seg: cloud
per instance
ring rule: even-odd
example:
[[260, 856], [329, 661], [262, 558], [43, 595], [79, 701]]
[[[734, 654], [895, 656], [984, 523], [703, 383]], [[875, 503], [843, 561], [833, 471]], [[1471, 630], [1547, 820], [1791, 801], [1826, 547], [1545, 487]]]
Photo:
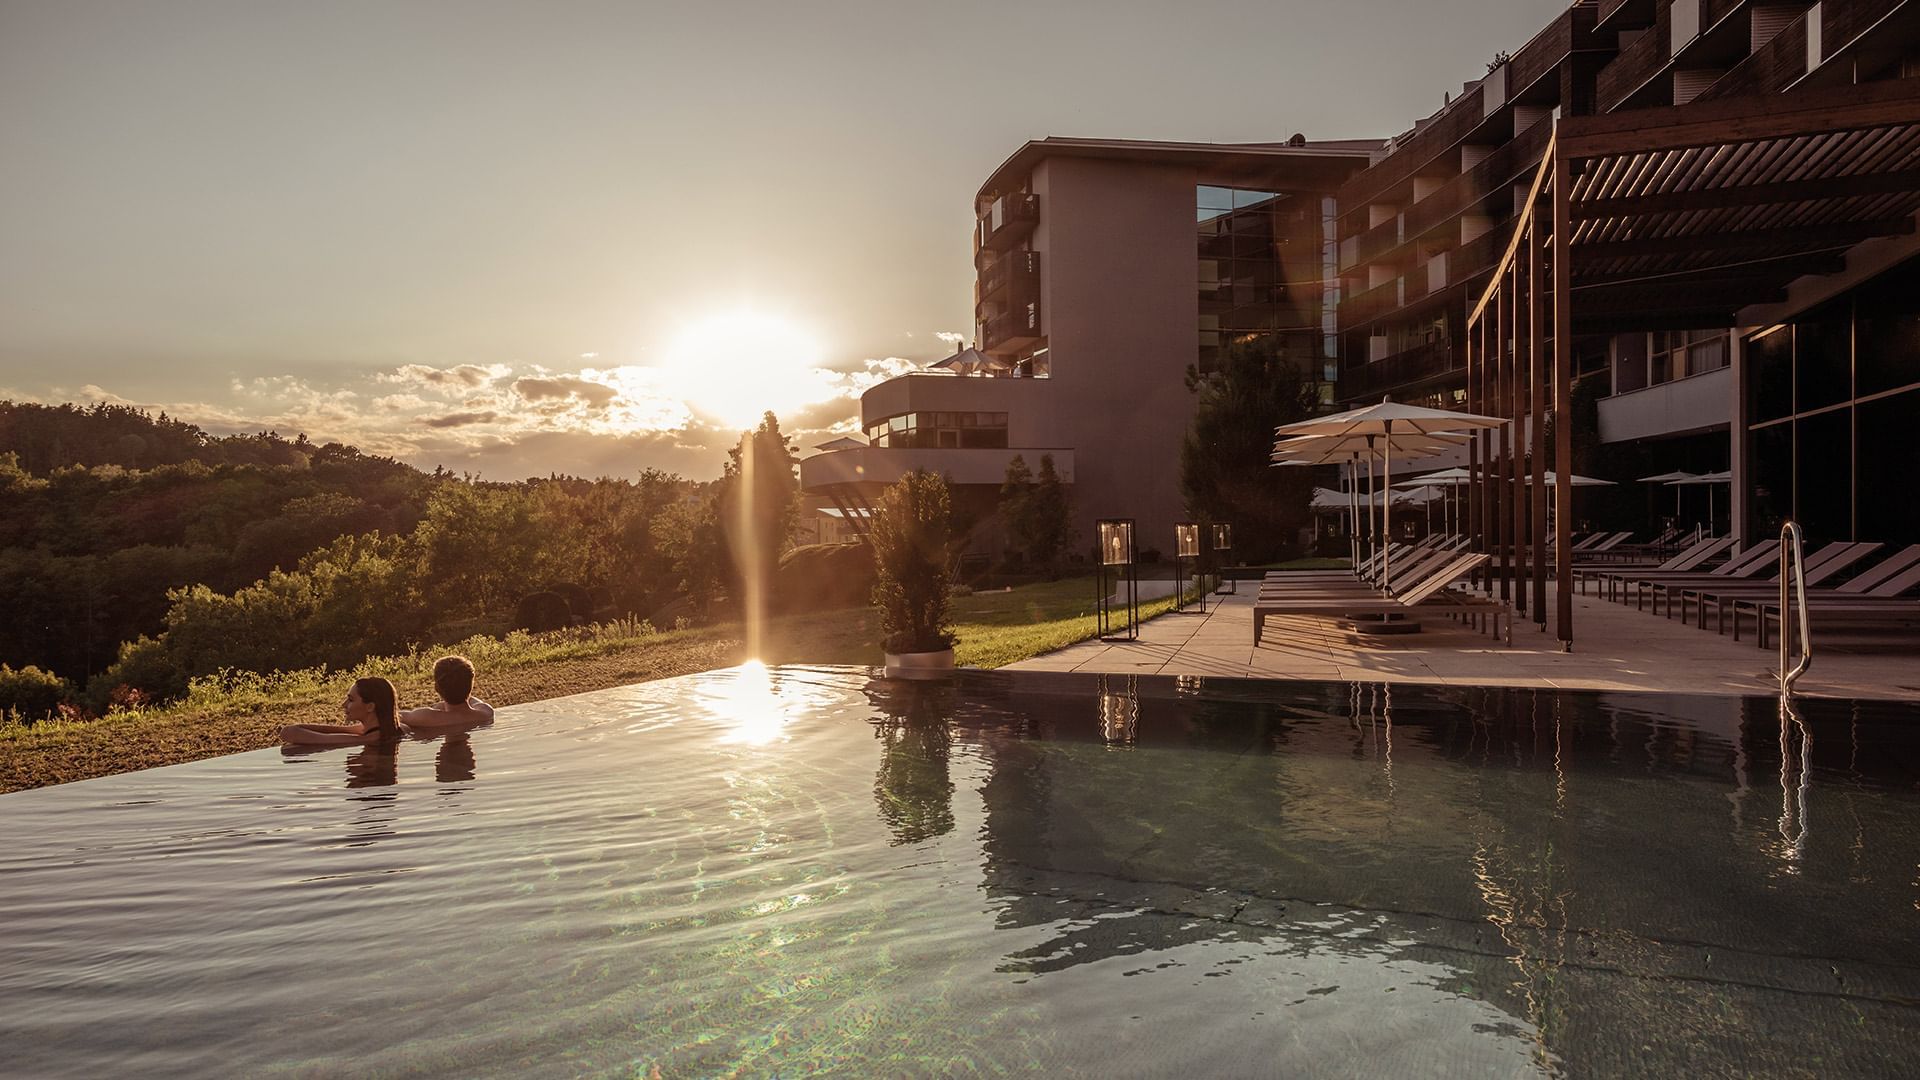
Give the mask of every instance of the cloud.
[[392, 412], [415, 411], [429, 407], [432, 403], [414, 394], [408, 393], [400, 393], [373, 398], [372, 403], [375, 408], [383, 411]]
[[454, 392], [481, 388], [512, 373], [512, 369], [504, 365], [494, 364], [487, 365], [461, 364], [446, 368], [437, 368], [421, 364], [406, 364], [389, 373], [383, 373], [375, 377], [381, 382], [411, 384]]
[[963, 346], [967, 339], [965, 333], [950, 331], [938, 331], [933, 335], [952, 348], [958, 349]]
[[463, 427], [481, 424], [489, 424], [497, 420], [498, 414], [492, 411], [455, 413], [423, 419], [425, 426], [436, 429]]
[[522, 398], [530, 402], [577, 400], [595, 410], [605, 409], [620, 394], [617, 388], [606, 384], [574, 376], [522, 377], [513, 381], [512, 390]]

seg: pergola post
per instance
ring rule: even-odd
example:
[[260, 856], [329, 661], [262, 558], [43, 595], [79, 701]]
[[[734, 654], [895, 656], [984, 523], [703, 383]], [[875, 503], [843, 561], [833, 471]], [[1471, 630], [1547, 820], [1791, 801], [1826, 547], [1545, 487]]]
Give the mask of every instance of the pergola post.
[[1542, 358], [1544, 346], [1540, 298], [1540, 267], [1544, 256], [1543, 231], [1536, 211], [1527, 226], [1528, 288], [1529, 382], [1531, 402], [1529, 440], [1531, 477], [1531, 536], [1534, 547], [1531, 555], [1533, 620], [1543, 631], [1546, 625], [1545, 587], [1546, 570], [1545, 555], [1546, 514], [1544, 428], [1546, 386]]
[[1564, 147], [1555, 139], [1551, 166], [1553, 285], [1553, 348], [1556, 578], [1557, 636], [1564, 651], [1571, 651], [1573, 632], [1573, 554], [1571, 550], [1571, 507], [1573, 466], [1571, 440], [1571, 244], [1570, 201], [1571, 171]]
[[[1500, 597], [1504, 602], [1511, 599], [1511, 546], [1509, 532], [1511, 492], [1507, 490], [1508, 452], [1507, 427], [1502, 425], [1493, 436], [1495, 454], [1494, 491], [1492, 533], [1496, 546], [1495, 565]], [[1510, 327], [1510, 306], [1506, 292], [1504, 267], [1497, 267], [1492, 283], [1495, 293], [1493, 329], [1494, 337], [1494, 360], [1491, 366], [1492, 387], [1490, 396], [1493, 416], [1507, 417], [1506, 373], [1510, 365], [1508, 346]]]
[[1521, 420], [1527, 412], [1521, 391], [1527, 379], [1523, 356], [1526, 340], [1523, 336], [1523, 308], [1521, 304], [1521, 261], [1514, 259], [1507, 266], [1507, 295], [1513, 298], [1506, 308], [1514, 315], [1509, 328], [1513, 334], [1513, 363], [1507, 364], [1507, 416], [1511, 421], [1509, 439], [1513, 444], [1513, 452], [1507, 456], [1507, 469], [1513, 494], [1513, 607], [1526, 616], [1526, 500], [1526, 484], [1521, 483]]

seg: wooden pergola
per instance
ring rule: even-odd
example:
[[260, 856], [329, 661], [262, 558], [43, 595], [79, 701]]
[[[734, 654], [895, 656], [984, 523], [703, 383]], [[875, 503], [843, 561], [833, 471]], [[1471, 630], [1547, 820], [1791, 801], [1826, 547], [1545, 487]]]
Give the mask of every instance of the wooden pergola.
[[[1550, 417], [1571, 416], [1572, 339], [1579, 334], [1733, 326], [1740, 308], [1786, 300], [1788, 283], [1804, 275], [1838, 272], [1850, 247], [1870, 239], [1913, 232], [1920, 205], [1920, 78], [1559, 119], [1515, 219], [1509, 243], [1466, 325], [1467, 410], [1515, 421], [1474, 437], [1466, 519], [1475, 549], [1493, 555], [1486, 587], [1546, 629], [1548, 566], [1555, 570], [1556, 635], [1565, 649], [1572, 645], [1571, 425], [1552, 422], [1553, 448], [1545, 446]], [[1556, 518], [1549, 536], [1545, 473], [1554, 470]]]

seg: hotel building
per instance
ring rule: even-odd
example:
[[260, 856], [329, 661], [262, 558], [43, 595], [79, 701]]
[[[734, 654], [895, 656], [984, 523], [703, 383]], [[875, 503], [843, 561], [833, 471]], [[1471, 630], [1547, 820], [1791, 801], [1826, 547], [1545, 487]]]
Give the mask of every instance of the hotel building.
[[[1920, 425], [1920, 6], [1910, 0], [1605, 0], [1575, 3], [1402, 134], [1386, 141], [1219, 146], [1050, 139], [1025, 145], [987, 180], [976, 199], [977, 343], [997, 378], [911, 375], [871, 390], [862, 411], [873, 444], [850, 472], [820, 456], [802, 464], [807, 483], [889, 480], [926, 453], [923, 429], [948, 440], [941, 413], [1005, 416], [1007, 447], [1050, 447], [1072, 477], [1083, 531], [1094, 516], [1139, 517], [1145, 545], [1182, 515], [1176, 458], [1192, 409], [1182, 376], [1232, 338], [1274, 333], [1341, 405], [1393, 400], [1478, 410], [1518, 396], [1516, 473], [1529, 468], [1535, 439], [1590, 424], [1585, 452], [1636, 474], [1731, 469], [1730, 496], [1717, 500], [1716, 528], [1761, 538], [1791, 516], [1816, 540], [1920, 541], [1920, 508], [1897, 494], [1914, 454], [1902, 436]], [[1520, 307], [1526, 273], [1545, 269], [1536, 307]], [[957, 483], [997, 482], [1000, 468], [954, 469]], [[1497, 268], [1518, 291], [1489, 296]], [[1525, 397], [1538, 384], [1545, 409], [1528, 416]], [[913, 450], [895, 451], [901, 416]]]

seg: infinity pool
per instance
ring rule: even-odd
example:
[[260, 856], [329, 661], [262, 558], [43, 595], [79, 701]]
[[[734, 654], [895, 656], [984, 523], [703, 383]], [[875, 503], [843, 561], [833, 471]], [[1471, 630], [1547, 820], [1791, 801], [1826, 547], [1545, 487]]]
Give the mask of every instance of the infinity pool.
[[23, 1076], [175, 1075], [875, 1075], [1048, 1073], [1091, 1076], [1920, 1075], [1920, 709], [1877, 703], [1807, 702], [1786, 719], [1772, 700], [1427, 687], [966, 672], [951, 684], [891, 684], [862, 669], [745, 667], [512, 708], [470, 736], [296, 756], [266, 751], [0, 797], [0, 1070]]

